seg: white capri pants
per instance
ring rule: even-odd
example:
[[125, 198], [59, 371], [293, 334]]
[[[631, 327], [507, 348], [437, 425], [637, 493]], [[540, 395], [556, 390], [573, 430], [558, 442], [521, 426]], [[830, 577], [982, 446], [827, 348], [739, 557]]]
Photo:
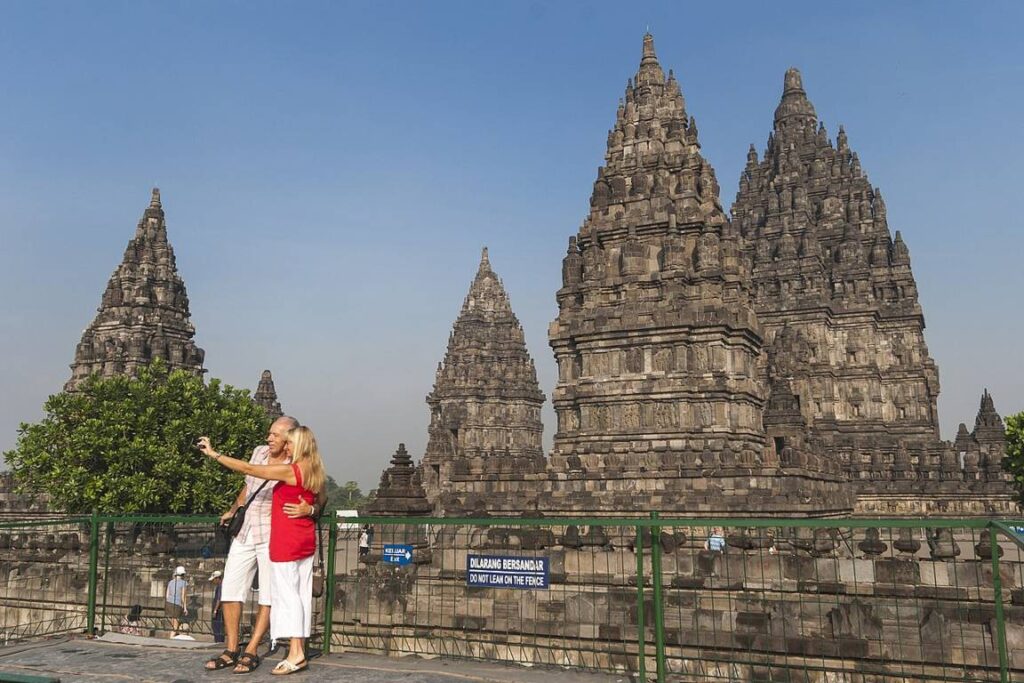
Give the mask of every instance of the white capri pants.
[[271, 562], [270, 582], [274, 600], [271, 611], [270, 624], [271, 638], [278, 641], [290, 638], [309, 638], [311, 631], [312, 607], [312, 583], [313, 555], [302, 559], [285, 562]]
[[231, 544], [225, 564], [221, 598], [221, 602], [246, 602], [257, 568], [259, 572], [258, 604], [262, 606], [272, 605], [271, 566], [268, 543], [248, 544], [235, 539]]

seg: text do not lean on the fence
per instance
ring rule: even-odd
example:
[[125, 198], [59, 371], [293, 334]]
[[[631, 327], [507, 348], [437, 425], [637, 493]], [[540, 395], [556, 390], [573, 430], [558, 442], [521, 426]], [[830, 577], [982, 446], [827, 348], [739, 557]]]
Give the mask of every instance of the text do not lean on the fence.
[[547, 589], [549, 585], [549, 563], [547, 557], [522, 557], [467, 555], [467, 586], [479, 587], [530, 589]]

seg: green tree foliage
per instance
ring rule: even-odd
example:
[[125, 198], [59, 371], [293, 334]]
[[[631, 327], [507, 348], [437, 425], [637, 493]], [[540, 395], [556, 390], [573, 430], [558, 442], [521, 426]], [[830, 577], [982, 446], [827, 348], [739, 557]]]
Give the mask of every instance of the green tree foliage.
[[1006, 418], [1005, 423], [1007, 446], [1007, 450], [1003, 466], [1014, 475], [1014, 479], [1018, 490], [1024, 499], [1024, 411]]
[[269, 420], [262, 409], [251, 401], [247, 391], [232, 388], [213, 378], [209, 382], [184, 371], [169, 372], [165, 364], [159, 361], [140, 371], [137, 377], [89, 378], [77, 392], [52, 395], [45, 404], [46, 417], [37, 424], [21, 424], [16, 449], [3, 454], [23, 492], [48, 494], [53, 508], [79, 514], [95, 508], [104, 513], [219, 513], [228, 507], [242, 484], [241, 477], [210, 461], [195, 448], [197, 437], [207, 434], [222, 452], [244, 457], [264, 439]]

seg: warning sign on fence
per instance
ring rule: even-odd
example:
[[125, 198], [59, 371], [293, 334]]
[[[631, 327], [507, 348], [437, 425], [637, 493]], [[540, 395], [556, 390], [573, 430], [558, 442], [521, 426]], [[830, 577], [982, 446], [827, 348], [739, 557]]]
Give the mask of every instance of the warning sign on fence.
[[473, 587], [510, 588], [521, 589], [549, 589], [549, 561], [547, 557], [523, 557], [476, 555], [467, 555], [467, 585]]

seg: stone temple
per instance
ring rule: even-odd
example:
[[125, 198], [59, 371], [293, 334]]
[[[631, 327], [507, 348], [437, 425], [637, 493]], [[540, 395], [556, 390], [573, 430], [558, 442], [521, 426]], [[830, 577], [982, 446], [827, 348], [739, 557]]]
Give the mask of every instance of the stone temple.
[[[126, 248], [122, 262], [110, 277], [95, 318], [83, 333], [75, 352], [71, 376], [64, 389], [73, 392], [91, 374], [96, 373], [103, 377], [130, 375], [159, 357], [163, 359], [171, 370], [184, 370], [202, 375], [205, 352], [194, 343], [195, 329], [190, 319], [189, 302], [184, 282], [178, 273], [173, 249], [168, 240], [166, 222], [159, 189], [154, 188], [150, 202], [137, 226], [135, 235]], [[264, 370], [252, 400], [262, 407], [272, 421], [283, 414], [270, 370]]]
[[437, 513], [629, 514], [656, 510], [675, 514], [800, 516], [932, 514], [1010, 514], [1017, 508], [1001, 459], [1005, 450], [1003, 425], [986, 391], [972, 433], [962, 425], [954, 443], [940, 441], [937, 415], [938, 371], [924, 341], [924, 320], [905, 242], [890, 231], [881, 192], [871, 186], [841, 127], [834, 143], [818, 120], [796, 69], [789, 69], [764, 155], [751, 148], [731, 216], [724, 210], [715, 173], [701, 152], [696, 119], [687, 112], [680, 84], [657, 60], [652, 36], [645, 35], [639, 71], [627, 84], [591, 194], [590, 209], [564, 256], [557, 317], [548, 330], [559, 373], [552, 398], [558, 421], [553, 450], [545, 460], [540, 450], [539, 412], [543, 398], [507, 295], [490, 269], [487, 254], [456, 324], [432, 394], [429, 442], [420, 469], [424, 490]]
[[516, 473], [543, 473], [545, 466], [542, 438], [541, 408], [545, 399], [538, 383], [534, 362], [527, 351], [522, 327], [514, 314], [502, 283], [491, 267], [485, 247], [477, 272], [450, 337], [445, 358], [438, 366], [434, 388], [427, 398], [431, 413], [427, 449], [420, 466], [423, 484], [432, 499], [447, 498], [457, 482]]
[[71, 376], [65, 386], [65, 390], [75, 390], [90, 374], [97, 373], [102, 377], [130, 374], [158, 358], [164, 359], [171, 370], [183, 369], [198, 374], [203, 373], [204, 351], [193, 342], [195, 331], [190, 319], [189, 302], [184, 283], [177, 271], [174, 252], [167, 238], [167, 229], [159, 189], [153, 188], [151, 201], [138, 224], [135, 235], [126, 248], [122, 262], [110, 277], [95, 319], [85, 330], [76, 349]]
[[267, 415], [271, 420], [275, 420], [284, 414], [276, 390], [272, 374], [270, 370], [263, 370], [257, 389], [253, 395], [253, 401], [264, 409]]

